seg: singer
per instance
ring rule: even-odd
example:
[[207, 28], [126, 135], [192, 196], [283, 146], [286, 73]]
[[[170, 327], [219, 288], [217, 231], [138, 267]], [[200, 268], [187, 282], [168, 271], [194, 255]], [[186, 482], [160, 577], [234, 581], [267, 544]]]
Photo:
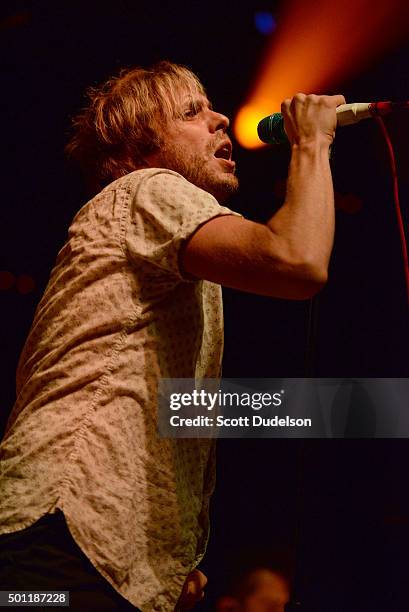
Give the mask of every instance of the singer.
[[72, 609], [164, 611], [191, 608], [202, 596], [206, 578], [197, 568], [207, 543], [209, 499], [214, 487], [214, 440], [160, 439], [155, 431], [157, 379], [219, 377], [223, 342], [221, 285], [270, 296], [299, 300], [309, 298], [325, 284], [334, 235], [333, 189], [328, 154], [336, 129], [336, 107], [345, 102], [343, 96], [298, 95], [283, 102], [282, 111], [292, 151], [285, 204], [265, 225], [251, 222], [224, 205], [238, 187], [227, 116], [213, 110], [201, 83], [188, 68], [164, 61], [149, 69], [129, 69], [89, 92], [88, 106], [75, 118], [67, 153], [82, 166], [94, 197], [77, 212], [40, 302], [17, 370], [17, 397], [1, 447], [0, 550], [0, 580], [3, 590], [70, 590]]

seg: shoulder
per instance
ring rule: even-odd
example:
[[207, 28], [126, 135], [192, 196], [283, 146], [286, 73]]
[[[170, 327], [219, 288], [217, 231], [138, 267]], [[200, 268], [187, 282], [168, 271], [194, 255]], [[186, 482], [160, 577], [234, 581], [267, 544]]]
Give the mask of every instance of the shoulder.
[[112, 191], [125, 191], [133, 197], [140, 192], [152, 194], [159, 198], [186, 197], [202, 200], [218, 204], [217, 200], [209, 193], [191, 183], [180, 174], [172, 170], [161, 168], [146, 168], [137, 170], [122, 177], [114, 181], [105, 187], [101, 193]]

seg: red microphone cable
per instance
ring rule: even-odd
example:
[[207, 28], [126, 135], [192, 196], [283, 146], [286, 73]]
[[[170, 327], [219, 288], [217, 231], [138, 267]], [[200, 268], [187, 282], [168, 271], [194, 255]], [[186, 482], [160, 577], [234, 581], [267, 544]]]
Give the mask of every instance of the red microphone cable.
[[[384, 136], [387, 146], [392, 176], [394, 201], [402, 252], [402, 258], [404, 267], [404, 271], [407, 294], [408, 305], [409, 307], [409, 272], [408, 251], [404, 225], [400, 203], [399, 196], [399, 191], [398, 178], [395, 157], [392, 143], [384, 122], [380, 115], [374, 116]], [[409, 103], [403, 103], [406, 109], [409, 107]]]

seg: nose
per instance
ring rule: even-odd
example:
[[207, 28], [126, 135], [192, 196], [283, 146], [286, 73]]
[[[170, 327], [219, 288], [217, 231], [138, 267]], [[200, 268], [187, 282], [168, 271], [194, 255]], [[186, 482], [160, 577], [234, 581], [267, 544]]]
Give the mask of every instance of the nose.
[[209, 110], [210, 115], [209, 124], [212, 132], [215, 132], [219, 130], [226, 132], [229, 126], [230, 122], [228, 118], [224, 115], [213, 110]]

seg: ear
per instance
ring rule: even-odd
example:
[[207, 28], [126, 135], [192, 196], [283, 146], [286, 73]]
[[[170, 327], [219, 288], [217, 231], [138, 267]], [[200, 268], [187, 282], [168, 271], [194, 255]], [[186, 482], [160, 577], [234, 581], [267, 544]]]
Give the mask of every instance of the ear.
[[216, 603], [216, 608], [217, 612], [239, 612], [241, 608], [240, 604], [235, 598], [228, 596], [222, 596]]

